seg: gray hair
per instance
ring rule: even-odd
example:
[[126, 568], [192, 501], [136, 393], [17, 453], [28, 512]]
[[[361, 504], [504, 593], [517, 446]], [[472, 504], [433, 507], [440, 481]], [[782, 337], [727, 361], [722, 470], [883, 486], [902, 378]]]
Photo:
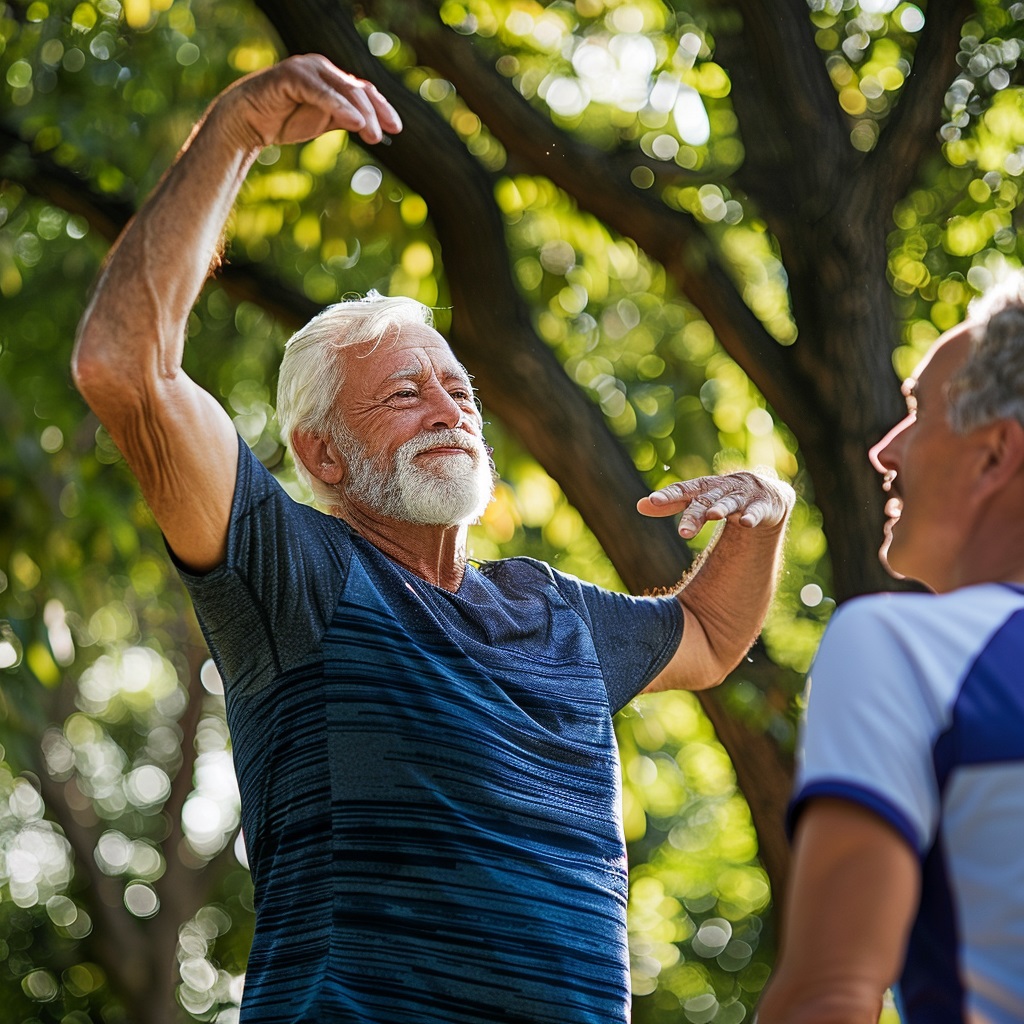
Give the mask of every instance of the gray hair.
[[1000, 418], [1014, 418], [1024, 425], [1024, 274], [1017, 272], [973, 301], [969, 307], [967, 321], [970, 326], [970, 346], [966, 363], [951, 379], [948, 395], [949, 421], [954, 430], [962, 434]]
[[[401, 296], [387, 297], [371, 290], [364, 298], [344, 301], [329, 306], [293, 335], [287, 343], [280, 368], [277, 395], [277, 417], [285, 443], [291, 448], [295, 432], [303, 431], [334, 440], [347, 437], [338, 412], [338, 398], [344, 383], [344, 362], [337, 356], [341, 349], [367, 342], [377, 343], [406, 324], [434, 326], [431, 308], [413, 299]], [[296, 471], [309, 485], [318, 501], [330, 505], [336, 500], [333, 488], [310, 475], [299, 458], [295, 458]]]

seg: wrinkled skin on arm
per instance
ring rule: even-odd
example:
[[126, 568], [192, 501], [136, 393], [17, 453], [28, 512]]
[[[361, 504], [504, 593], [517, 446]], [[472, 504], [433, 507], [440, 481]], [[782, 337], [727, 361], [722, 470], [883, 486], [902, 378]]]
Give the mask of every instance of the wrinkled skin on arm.
[[644, 515], [661, 517], [680, 514], [679, 534], [692, 539], [707, 522], [724, 521], [724, 525], [676, 591], [684, 613], [683, 639], [673, 658], [647, 690], [674, 688], [697, 690], [717, 685], [737, 666], [759, 634], [773, 596], [780, 565], [785, 529], [795, 498], [792, 487], [747, 471], [674, 483], [640, 500], [638, 510]]
[[75, 383], [122, 451], [170, 545], [186, 564], [199, 572], [213, 567], [224, 558], [229, 511], [235, 481], [238, 440], [229, 418], [217, 401], [182, 372], [181, 364], [187, 319], [212, 266], [218, 261], [223, 229], [246, 174], [263, 146], [306, 141], [334, 128], [355, 132], [369, 144], [402, 129], [398, 115], [375, 87], [341, 71], [321, 56], [305, 54], [239, 80], [216, 98], [166, 175], [112, 249], [79, 328], [73, 359]]

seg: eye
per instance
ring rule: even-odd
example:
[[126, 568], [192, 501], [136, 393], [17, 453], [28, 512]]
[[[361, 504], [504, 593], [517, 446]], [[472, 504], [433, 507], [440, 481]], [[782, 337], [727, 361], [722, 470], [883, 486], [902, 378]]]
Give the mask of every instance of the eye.
[[413, 388], [401, 388], [389, 394], [386, 400], [387, 404], [405, 405], [409, 404], [417, 399], [419, 393]]

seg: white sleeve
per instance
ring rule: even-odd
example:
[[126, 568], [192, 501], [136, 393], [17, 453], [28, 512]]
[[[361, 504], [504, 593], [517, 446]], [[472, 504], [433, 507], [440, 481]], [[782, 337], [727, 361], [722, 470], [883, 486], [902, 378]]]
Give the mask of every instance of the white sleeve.
[[792, 826], [802, 805], [815, 796], [846, 798], [865, 806], [893, 825], [916, 851], [924, 853], [932, 843], [938, 821], [939, 797], [933, 758], [935, 740], [947, 726], [949, 701], [934, 689], [935, 677], [949, 679], [949, 666], [933, 665], [927, 637], [907, 625], [901, 612], [909, 609], [891, 595], [878, 595], [849, 602], [832, 617], [808, 679], [808, 706], [802, 730], [795, 794], [789, 815]]

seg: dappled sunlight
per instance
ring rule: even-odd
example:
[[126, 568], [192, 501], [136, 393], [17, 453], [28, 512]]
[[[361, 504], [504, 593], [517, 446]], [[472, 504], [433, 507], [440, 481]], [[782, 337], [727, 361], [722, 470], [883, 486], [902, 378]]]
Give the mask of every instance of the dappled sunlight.
[[[70, 389], [66, 370], [73, 331], [108, 243], [109, 219], [138, 207], [212, 96], [232, 79], [276, 62], [281, 44], [255, 6], [233, 0], [26, 0], [0, 10], [1, 119], [10, 136], [0, 203], [0, 422], [6, 437], [0, 484], [0, 987], [26, 1021], [58, 1009], [71, 1024], [102, 1013], [114, 997], [92, 942], [113, 916], [147, 938], [169, 927], [181, 1012], [193, 1020], [236, 1022], [254, 911], [220, 680], [165, 557], [162, 541], [115, 445]], [[772, 682], [744, 663], [719, 692], [725, 710], [787, 753], [793, 746], [800, 683], [836, 602], [823, 523], [795, 436], [681, 289], [711, 261], [765, 334], [760, 343], [791, 362], [804, 356], [783, 251], [741, 175], [755, 129], [737, 116], [742, 69], [727, 66], [725, 40], [736, 27], [728, 4], [665, 5], [657, 0], [443, 0], [441, 21], [565, 139], [588, 145], [622, 184], [691, 234], [664, 266], [582, 208], [587, 180], [570, 194], [542, 175], [555, 171], [510, 149], [473, 95], [417, 54], [410, 23], [372, 3], [357, 18], [368, 51], [485, 170], [504, 224], [509, 269], [537, 335], [596, 408], [648, 487], [718, 471], [758, 467], [794, 483], [800, 495], [786, 540], [786, 567], [761, 640]], [[452, 317], [445, 261], [427, 201], [345, 131], [295, 146], [263, 149], [226, 231], [228, 272], [208, 285], [189, 321], [185, 370], [222, 401], [240, 435], [298, 501], [310, 498], [283, 446], [273, 400], [274, 371], [291, 326], [262, 307], [267, 297], [245, 277], [251, 262], [298, 302], [322, 304], [375, 288], [435, 305], [443, 329]], [[636, 1020], [728, 1024], [748, 1019], [772, 957], [770, 889], [734, 770], [692, 694], [661, 694], [635, 700], [619, 718], [624, 820], [632, 867], [629, 919]], [[942, 146], [892, 213], [884, 253], [900, 331], [892, 350], [893, 378], [906, 376], [939, 334], [962, 320], [971, 298], [1021, 262], [1018, 217], [1024, 194], [1024, 92], [1018, 84], [1024, 6], [980, 0], [960, 35], [959, 65], [933, 120]], [[850, 169], [871, 161], [907, 90], [928, 22], [928, 4], [898, 0], [807, 0], [807, 19]], [[500, 477], [494, 501], [469, 535], [474, 560], [527, 555], [609, 588], [624, 588], [578, 508], [499, 421], [486, 427]], [[779, 126], [784, 135], [806, 130], [797, 117]], [[707, 529], [689, 545], [697, 554], [714, 531]], [[820, 213], [795, 205], [801, 224]], [[240, 299], [231, 274], [251, 285]]]
[[230, 741], [225, 721], [219, 715], [204, 718], [199, 727], [196, 738], [197, 755], [194, 772], [194, 789], [185, 802], [182, 812], [182, 821], [186, 838], [194, 853], [205, 860], [219, 853], [230, 842], [239, 826], [240, 812], [238, 789], [230, 753]]
[[185, 922], [179, 930], [177, 955], [181, 984], [178, 990], [178, 998], [186, 1010], [195, 1015], [205, 1015], [214, 1007], [228, 1005], [214, 1019], [220, 1024], [237, 1021], [237, 1007], [240, 1003], [244, 981], [244, 973], [233, 973], [218, 967], [213, 957], [216, 941], [233, 927], [234, 922], [224, 908], [211, 905], [201, 909], [192, 920]]
[[628, 840], [649, 850], [649, 858], [631, 872], [629, 920], [634, 995], [660, 993], [659, 1006], [690, 1021], [742, 1021], [747, 1013], [740, 993], [759, 988], [767, 976], [770, 948], [761, 948], [762, 914], [771, 898], [766, 876], [756, 862], [757, 842], [746, 806], [738, 793], [732, 768], [691, 693], [660, 693], [637, 698], [616, 722], [623, 759], [624, 823]]

